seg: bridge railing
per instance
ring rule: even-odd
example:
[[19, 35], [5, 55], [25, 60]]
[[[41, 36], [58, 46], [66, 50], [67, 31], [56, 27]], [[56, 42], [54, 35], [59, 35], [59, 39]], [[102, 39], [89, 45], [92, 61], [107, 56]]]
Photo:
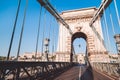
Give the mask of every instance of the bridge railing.
[[120, 76], [120, 72], [119, 63], [92, 63], [92, 67], [95, 69], [100, 71], [106, 74], [111, 75], [117, 77], [119, 77]]
[[22, 62], [14, 61], [10, 62], [12, 61], [0, 61], [0, 80], [8, 80], [8, 79], [12, 80], [10, 79], [15, 80], [22, 80], [20, 79], [28, 80], [29, 78], [29, 80], [33, 79], [31, 80], [39, 79], [41, 80], [49, 78], [49, 76], [55, 77], [55, 75], [59, 74], [68, 69], [71, 67], [72, 67], [73, 64], [68, 62], [24, 62], [20, 61]]

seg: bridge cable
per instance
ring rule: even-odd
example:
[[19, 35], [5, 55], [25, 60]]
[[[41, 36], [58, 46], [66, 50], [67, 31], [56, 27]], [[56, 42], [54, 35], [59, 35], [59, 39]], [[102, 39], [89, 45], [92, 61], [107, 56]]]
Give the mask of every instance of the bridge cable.
[[[55, 45], [55, 44], [58, 44], [56, 43], [57, 42], [57, 38], [59, 34], [56, 34], [57, 32], [59, 32], [59, 29], [57, 29], [58, 27], [56, 27], [56, 29], [54, 29], [53, 38], [54, 40], [56, 40], [56, 42], [54, 41], [54, 47], [53, 49], [55, 53], [55, 49], [57, 47], [57, 45]], [[53, 19], [54, 22], [56, 22], [56, 25], [55, 26], [59, 26], [57, 25], [58, 24], [56, 19]], [[57, 37], [56, 36], [57, 35]], [[57, 30], [58, 30], [58, 31]], [[56, 34], [56, 35], [55, 35]]]
[[38, 30], [37, 34], [37, 38], [36, 41], [37, 39], [36, 44], [35, 57], [35, 62], [36, 60], [36, 59], [38, 51], [38, 45], [39, 41], [38, 43], [39, 39], [40, 29], [41, 17], [42, 10], [42, 6], [41, 6], [40, 11], [39, 15], [40, 13], [39, 17]]
[[13, 29], [11, 39], [8, 52], [7, 56], [7, 60], [9, 60], [9, 57], [10, 55], [13, 42], [14, 34], [15, 34], [16, 26], [17, 23], [19, 10], [20, 10], [21, 0], [19, 0], [17, 11], [15, 20]]
[[22, 39], [24, 28], [25, 21], [26, 17], [26, 13], [28, 5], [28, 0], [26, 0], [26, 6], [25, 7], [23, 20], [22, 27], [20, 35], [20, 38], [18, 47], [17, 56], [17, 61], [19, 56], [21, 45]]
[[[44, 42], [45, 30], [45, 24], [46, 24], [45, 22], [43, 26], [43, 30], [42, 43], [42, 48], [41, 46], [42, 50], [41, 48], [42, 56], [42, 60], [44, 56], [43, 54]], [[44, 20], [46, 23], [45, 17], [46, 19], [46, 11], [45, 9], [44, 16]]]
[[116, 13], [119, 26], [120, 28], [120, 19], [118, 10], [116, 2], [116, 0], [113, 0], [114, 2], [115, 9]]
[[111, 25], [112, 25], [112, 29], [114, 36], [116, 34], [115, 31], [113, 21], [111, 11], [110, 7], [108, 7], [110, 15], [109, 14]]
[[104, 45], [105, 48], [105, 44], [104, 41], [101, 36], [97, 31], [98, 30], [96, 30], [94, 25], [90, 26], [90, 27], [95, 34], [99, 40], [102, 40], [102, 44]]
[[[116, 33], [114, 27], [112, 16], [110, 7], [109, 7], [110, 19], [111, 25], [112, 25], [113, 37]], [[117, 46], [115, 43], [116, 47], [115, 47], [117, 51]]]
[[109, 35], [108, 30], [108, 24], [107, 23], [105, 10], [103, 7], [103, 10], [104, 14], [103, 14], [105, 25], [107, 38], [108, 40], [108, 45], [107, 43], [108, 47], [108, 50], [112, 49], [111, 48]]
[[[51, 46], [50, 48], [50, 43], [53, 42], [54, 43], [54, 41], [52, 41], [51, 36], [51, 31], [50, 31], [52, 28], [51, 24], [52, 26], [52, 18], [50, 18], [49, 21], [50, 23], [48, 31], [48, 39], [50, 40], [48, 48], [49, 54], [50, 52], [51, 47], [52, 49], [52, 44]], [[50, 15], [50, 14], [49, 13], [49, 15]], [[53, 32], [53, 34], [54, 34], [54, 33]], [[54, 45], [55, 44], [53, 44], [53, 45]], [[52, 50], [51, 51], [52, 53]]]
[[[106, 33], [105, 34], [104, 36], [104, 32], [106, 32], [105, 30], [104, 27], [105, 21], [104, 23], [104, 18], [102, 16], [101, 21], [103, 27], [102, 34], [103, 32], [103, 37], [106, 37]], [[104, 39], [104, 46], [107, 51], [107, 44], [105, 43], [105, 39]], [[103, 40], [101, 38], [100, 40], [102, 40], [101, 42], [103, 42]]]
[[[108, 45], [108, 51], [112, 50], [111, 49], [110, 38], [109, 39], [108, 27], [106, 16], [106, 15], [104, 7], [103, 8], [103, 12], [104, 12], [103, 16], [105, 24], [106, 32], [108, 42], [107, 47]], [[108, 62], [110, 61], [108, 59], [107, 66], [109, 66]]]
[[[54, 33], [54, 27], [53, 29], [52, 40], [53, 40], [52, 43], [52, 57], [53, 57], [54, 49], [55, 46], [54, 45], [55, 41], [54, 43], [54, 36], [55, 38]], [[53, 62], [53, 58], [52, 59]]]
[[[98, 10], [94, 15], [92, 20], [91, 20], [90, 24], [89, 24], [92, 29], [95, 34], [96, 32], [96, 34], [99, 39], [100, 40], [101, 40], [101, 36], [96, 30], [94, 27], [94, 25], [92, 25], [95, 21], [98, 16], [98, 15], [102, 14], [103, 14], [103, 6], [106, 10], [106, 6], [108, 3], [108, 6], [111, 2], [111, 0], [104, 0], [100, 6]], [[105, 48], [105, 44], [102, 38], [102, 43], [104, 46]], [[100, 10], [100, 11], [99, 12], [99, 10]], [[103, 15], [101, 15], [101, 16], [102, 16]]]
[[[56, 52], [55, 51], [55, 49], [58, 49], [55, 47], [59, 47], [57, 46], [60, 44], [56, 45], [57, 43], [57, 39], [59, 34], [56, 33], [59, 32], [59, 29], [57, 29], [58, 27], [57, 28], [56, 26], [59, 26], [56, 24], [58, 24], [56, 19], [54, 18], [53, 17], [53, 22], [55, 22], [55, 26], [56, 27], [56, 28], [54, 28], [53, 29], [53, 39], [52, 43], [53, 41], [52, 45], [53, 43], [52, 48], [52, 53]], [[55, 60], [55, 56], [57, 56], [52, 54], [52, 57], [53, 55]], [[57, 32], [57, 30], [58, 30], [58, 31]], [[57, 35], [57, 36], [56, 37], [56, 35]]]
[[51, 37], [51, 30], [50, 32], [52, 23], [52, 18], [50, 18], [49, 21], [50, 23], [48, 31], [48, 37], [50, 41], [49, 44], [48, 49], [50, 54], [50, 48], [51, 50], [50, 44], [52, 40]]

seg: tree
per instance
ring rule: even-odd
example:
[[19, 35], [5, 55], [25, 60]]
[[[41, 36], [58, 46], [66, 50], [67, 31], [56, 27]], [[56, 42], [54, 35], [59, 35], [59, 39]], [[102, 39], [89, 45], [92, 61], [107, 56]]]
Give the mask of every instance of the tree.
[[24, 60], [28, 59], [27, 56], [24, 55]]
[[52, 61], [54, 61], [56, 59], [56, 55], [52, 55], [54, 56], [51, 56]]
[[6, 60], [6, 57], [0, 56], [0, 61], [2, 61]]
[[36, 56], [32, 55], [32, 59], [35, 59], [35, 57]]

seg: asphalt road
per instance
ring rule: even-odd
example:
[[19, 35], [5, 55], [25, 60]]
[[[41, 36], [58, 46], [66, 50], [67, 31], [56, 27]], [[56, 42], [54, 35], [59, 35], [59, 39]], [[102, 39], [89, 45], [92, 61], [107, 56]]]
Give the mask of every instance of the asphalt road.
[[101, 73], [95, 70], [91, 70], [93, 69], [90, 67], [88, 67], [84, 65], [79, 65], [75, 66], [67, 71], [63, 73], [53, 80], [118, 80], [116, 79], [112, 79], [111, 77], [104, 75]]

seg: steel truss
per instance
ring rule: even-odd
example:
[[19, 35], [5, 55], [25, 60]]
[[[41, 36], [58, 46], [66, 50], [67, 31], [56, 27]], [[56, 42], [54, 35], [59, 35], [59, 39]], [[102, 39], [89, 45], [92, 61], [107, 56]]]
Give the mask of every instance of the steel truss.
[[105, 9], [109, 6], [112, 1], [113, 0], [103, 0], [103, 1], [100, 6], [96, 12], [93, 16], [92, 21], [91, 19], [90, 25], [92, 28], [92, 25], [100, 15], [100, 18], [103, 14], [104, 10]]

